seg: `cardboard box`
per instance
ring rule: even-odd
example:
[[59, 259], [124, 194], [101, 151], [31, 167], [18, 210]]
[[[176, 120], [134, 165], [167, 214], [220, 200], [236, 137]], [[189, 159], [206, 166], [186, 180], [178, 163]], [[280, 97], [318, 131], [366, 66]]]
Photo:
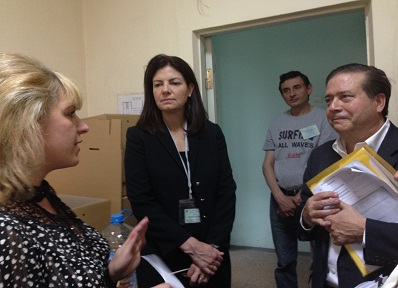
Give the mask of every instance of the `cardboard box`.
[[86, 123], [86, 121], [91, 119], [108, 120], [117, 119], [121, 120], [121, 141], [123, 153], [125, 151], [126, 141], [126, 134], [127, 130], [130, 126], [134, 126], [137, 122], [140, 116], [141, 115], [120, 114], [103, 114], [95, 116], [89, 117], [83, 119]]
[[122, 198], [125, 194], [124, 181], [124, 150], [126, 139], [126, 134], [127, 128], [134, 125], [139, 119], [139, 115], [115, 114], [105, 114], [82, 119], [88, 125], [90, 129], [89, 133], [81, 135], [83, 141], [80, 145], [80, 163], [75, 167], [52, 171], [46, 178], [58, 193], [62, 194], [82, 196], [106, 199], [110, 199], [110, 210], [112, 214], [119, 213], [122, 209]]
[[130, 126], [134, 126], [137, 122], [139, 119], [140, 115], [120, 114], [103, 114], [95, 116], [89, 117], [83, 119], [86, 123], [90, 121], [90, 124], [92, 119], [107, 120], [117, 119], [121, 120], [120, 127], [121, 138], [122, 156], [122, 195], [125, 196], [126, 194], [125, 182], [124, 163], [123, 164], [126, 144], [126, 136], [127, 130]]
[[64, 203], [70, 207], [81, 220], [98, 230], [100, 232], [109, 225], [110, 221], [110, 200], [106, 199], [94, 198], [78, 196], [71, 195], [67, 195], [60, 194], [58, 195]]

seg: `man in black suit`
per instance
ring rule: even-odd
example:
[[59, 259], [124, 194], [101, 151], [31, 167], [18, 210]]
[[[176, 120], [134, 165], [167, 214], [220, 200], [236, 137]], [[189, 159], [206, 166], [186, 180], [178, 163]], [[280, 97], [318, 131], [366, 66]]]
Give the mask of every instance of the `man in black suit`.
[[[302, 194], [303, 202], [297, 210], [296, 216], [300, 219], [299, 230], [299, 240], [315, 240], [312, 280], [312, 287], [354, 287], [362, 282], [375, 279], [381, 274], [388, 275], [398, 263], [398, 224], [367, 219], [361, 215], [351, 206], [339, 200], [337, 193], [332, 191], [321, 192], [313, 196], [305, 184]], [[332, 164], [361, 146], [367, 144], [396, 169], [398, 168], [398, 128], [387, 119], [389, 98], [391, 93], [391, 85], [385, 73], [379, 69], [372, 66], [357, 64], [349, 64], [337, 68], [330, 73], [326, 80], [326, 89], [327, 117], [329, 122], [339, 135], [336, 141], [330, 141], [320, 146], [313, 151], [308, 161], [304, 177], [304, 183]], [[363, 277], [343, 245], [352, 243], [362, 243], [365, 263], [383, 267]]]

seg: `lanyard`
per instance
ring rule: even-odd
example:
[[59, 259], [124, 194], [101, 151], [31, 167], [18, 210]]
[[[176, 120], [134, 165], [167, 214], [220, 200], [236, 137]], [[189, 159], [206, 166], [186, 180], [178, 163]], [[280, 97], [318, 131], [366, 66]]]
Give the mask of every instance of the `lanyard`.
[[187, 123], [185, 120], [184, 127], [184, 140], [185, 148], [186, 164], [179, 152], [178, 149], [177, 145], [175, 141], [171, 132], [167, 126], [166, 124], [166, 128], [167, 127], [175, 145], [179, 156], [181, 161], [184, 168], [185, 173], [187, 177], [188, 182], [189, 194], [189, 199], [192, 199], [192, 190], [190, 165], [189, 163], [188, 152], [189, 147], [188, 143], [188, 139], [186, 131], [187, 127]]

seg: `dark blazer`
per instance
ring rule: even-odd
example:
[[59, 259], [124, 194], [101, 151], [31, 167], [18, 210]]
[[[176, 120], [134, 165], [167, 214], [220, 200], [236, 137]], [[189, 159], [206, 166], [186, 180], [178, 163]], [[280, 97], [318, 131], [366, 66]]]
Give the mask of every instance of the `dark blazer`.
[[178, 152], [171, 136], [166, 126], [164, 126], [165, 132], [158, 132], [153, 135], [135, 127], [130, 127], [127, 132], [127, 137], [125, 159], [125, 167], [127, 196], [131, 203], [134, 214], [139, 220], [148, 215], [149, 221], [149, 226], [147, 234], [147, 244], [144, 250], [143, 254], [155, 253], [161, 256], [167, 256], [176, 251], [191, 236], [210, 244], [215, 244], [229, 249], [230, 237], [235, 215], [236, 185], [233, 177], [224, 136], [219, 126], [208, 121], [202, 134], [196, 137], [188, 136], [189, 150], [188, 156], [190, 165], [193, 195], [201, 214], [201, 224], [179, 225], [179, 200], [188, 198], [188, 184], [187, 177]]
[[[367, 219], [366, 224], [366, 234], [364, 254], [366, 264], [383, 266], [383, 269], [375, 271], [364, 279], [351, 259], [347, 251], [343, 246], [339, 256], [337, 265], [338, 269], [339, 287], [354, 287], [362, 282], [376, 279], [380, 274], [389, 275], [398, 263], [398, 224], [394, 223], [389, 223]], [[299, 223], [298, 228], [298, 236], [300, 240], [315, 240], [315, 245], [313, 253], [312, 276], [312, 287], [320, 288], [324, 287], [325, 281], [328, 271], [327, 263], [330, 237], [326, 229], [317, 226], [309, 232], [304, 230]], [[305, 183], [327, 167], [341, 159], [341, 157], [331, 148], [334, 141], [330, 141], [313, 150], [309, 158], [306, 170], [304, 174], [304, 183]], [[390, 122], [390, 127], [377, 153], [396, 169], [398, 169], [398, 128]], [[299, 219], [306, 201], [312, 194], [306, 185], [301, 193], [303, 202], [296, 210], [296, 217]]]

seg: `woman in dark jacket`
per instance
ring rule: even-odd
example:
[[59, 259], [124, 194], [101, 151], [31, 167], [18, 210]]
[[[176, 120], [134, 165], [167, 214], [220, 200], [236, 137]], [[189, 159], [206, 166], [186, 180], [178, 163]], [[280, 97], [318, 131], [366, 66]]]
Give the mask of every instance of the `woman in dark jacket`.
[[[140, 119], [135, 127], [130, 127], [127, 133], [125, 163], [127, 194], [136, 217], [141, 219], [148, 215], [150, 222], [147, 234], [147, 244], [142, 254], [156, 254], [167, 264], [172, 271], [188, 268], [187, 274], [178, 276], [186, 287], [196, 286], [226, 288], [231, 286], [231, 265], [228, 250], [235, 214], [235, 195], [236, 185], [233, 178], [224, 136], [219, 126], [209, 121], [203, 105], [197, 81], [191, 68], [183, 59], [174, 56], [158, 55], [151, 59], [146, 69], [144, 82], [145, 94], [145, 103]], [[154, 269], [143, 261], [137, 271], [138, 279], [140, 287], [149, 287], [163, 281]]]

